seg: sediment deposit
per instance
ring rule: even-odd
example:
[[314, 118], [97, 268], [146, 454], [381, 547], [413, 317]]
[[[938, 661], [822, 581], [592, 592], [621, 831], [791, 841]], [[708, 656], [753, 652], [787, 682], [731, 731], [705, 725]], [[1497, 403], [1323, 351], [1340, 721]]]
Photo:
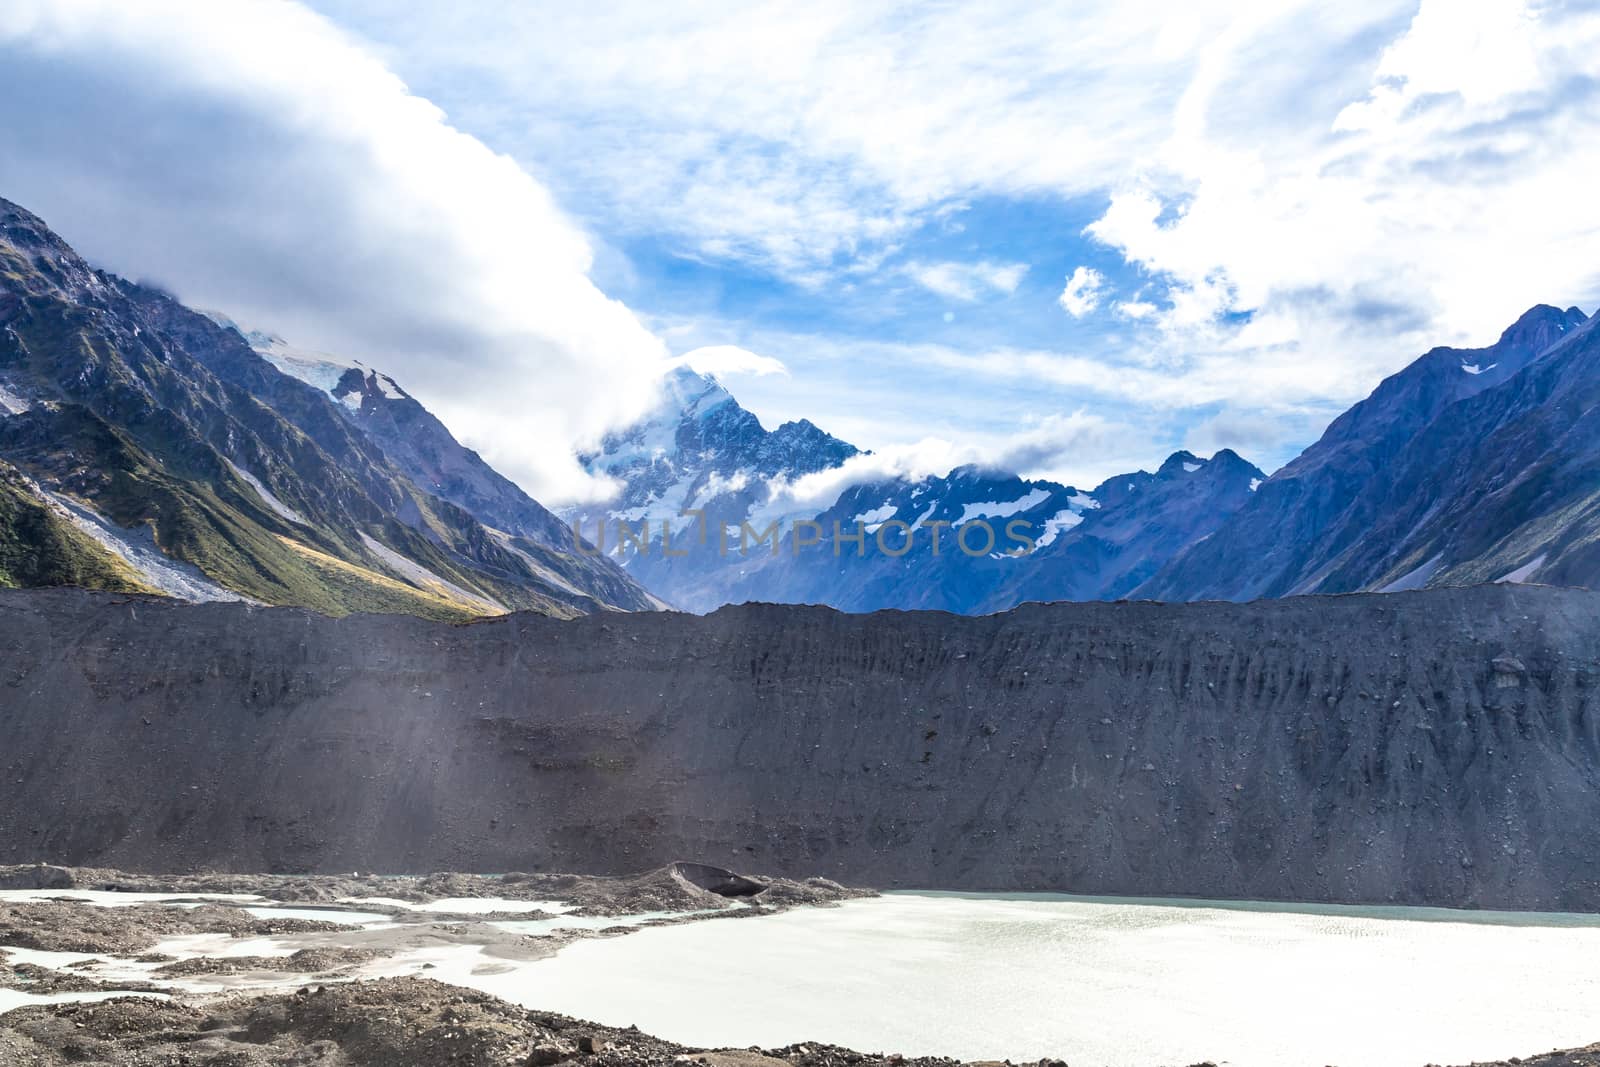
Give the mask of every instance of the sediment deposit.
[[1234, 604], [1055, 604], [977, 618], [890, 612], [856, 617], [821, 608], [748, 606], [702, 616], [609, 614], [564, 622], [518, 615], [458, 627], [394, 615], [327, 619], [307, 612], [57, 591], [0, 593], [0, 860], [112, 865], [134, 870], [633, 872], [688, 858], [770, 875], [822, 876], [857, 885], [1596, 910], [1600, 902], [1600, 595], [1545, 587], [1492, 587]]

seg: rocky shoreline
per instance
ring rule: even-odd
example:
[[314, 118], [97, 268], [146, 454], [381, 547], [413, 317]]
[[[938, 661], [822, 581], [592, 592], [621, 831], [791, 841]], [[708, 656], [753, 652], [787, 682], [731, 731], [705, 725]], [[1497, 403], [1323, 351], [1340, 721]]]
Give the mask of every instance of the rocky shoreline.
[[[11, 990], [26, 1002], [0, 1015], [0, 1064], [51, 1067], [87, 1062], [132, 1067], [302, 1067], [434, 1067], [448, 1063], [479, 1067], [680, 1067], [960, 1067], [960, 1060], [860, 1051], [812, 1042], [775, 1049], [700, 1049], [519, 1005], [426, 975], [431, 963], [405, 976], [380, 972], [420, 947], [466, 946], [505, 962], [540, 959], [579, 937], [624, 936], [642, 926], [763, 915], [798, 906], [826, 906], [872, 893], [821, 880], [756, 879], [701, 864], [676, 864], [630, 878], [527, 873], [496, 876], [445, 874], [415, 877], [192, 874], [165, 876], [43, 865], [0, 867], [0, 999]], [[1477, 1067], [1600, 1067], [1600, 1045]], [[506, 929], [550, 919], [552, 909], [596, 923], [527, 935]], [[159, 950], [163, 946], [186, 945], [183, 956]], [[275, 946], [269, 955], [246, 951], [261, 944]], [[329, 919], [344, 908], [351, 922]], [[297, 908], [319, 918], [294, 918]]]
[[[250, 874], [214, 872], [179, 874], [134, 873], [115, 869], [39, 864], [0, 865], [0, 891], [11, 890], [183, 894], [205, 897], [221, 895], [255, 895], [279, 901], [312, 904], [360, 899], [364, 910], [377, 910], [404, 917], [406, 904], [424, 904], [445, 900], [493, 899], [527, 901], [561, 900], [580, 914], [597, 916], [661, 912], [684, 912], [733, 907], [736, 902], [757, 903], [766, 910], [876, 895], [870, 890], [850, 888], [820, 877], [800, 880], [764, 876], [757, 881], [707, 864], [679, 862], [640, 874], [624, 876], [593, 876], [557, 873], [386, 875], [371, 874]], [[475, 910], [468, 914], [481, 918], [486, 913]]]
[[[42, 865], [0, 866], [0, 989], [45, 996], [76, 993], [174, 993], [170, 980], [211, 978], [225, 985], [232, 976], [271, 986], [273, 977], [351, 980], [361, 977], [360, 966], [452, 946], [477, 947], [487, 956], [513, 962], [545, 958], [577, 938], [622, 936], [642, 927], [766, 915], [797, 906], [819, 906], [874, 894], [823, 880], [751, 879], [707, 865], [681, 863], [632, 877], [597, 877], [557, 874], [472, 875], [455, 873], [413, 877], [202, 874], [151, 876], [113, 870]], [[209, 948], [182, 959], [156, 950], [170, 939], [209, 938]], [[51, 968], [25, 957], [39, 953], [98, 956]], [[263, 943], [263, 938], [275, 947], [274, 955], [232, 954], [227, 943]], [[274, 913], [264, 918], [246, 909], [265, 905]], [[134, 965], [149, 965], [133, 980], [127, 976]], [[547, 923], [537, 934], [521, 931]]]

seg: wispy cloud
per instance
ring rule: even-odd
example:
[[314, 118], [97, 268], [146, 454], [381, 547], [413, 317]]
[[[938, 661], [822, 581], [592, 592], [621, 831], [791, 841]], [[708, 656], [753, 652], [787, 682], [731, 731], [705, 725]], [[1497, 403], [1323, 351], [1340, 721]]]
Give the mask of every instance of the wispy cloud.
[[[800, 5], [771, 3], [735, 10], [716, 3], [666, 5], [626, 0], [605, 7], [512, 8], [485, 0], [400, 12], [374, 0], [324, 0], [321, 6], [393, 48], [410, 78], [449, 98], [452, 113], [548, 174], [616, 226], [674, 235], [694, 248], [761, 262], [786, 277], [842, 270], [972, 195], [988, 192], [1076, 194], [1099, 190], [1162, 144], [1202, 43], [1224, 31], [1234, 17], [1220, 7], [1139, 2], [1108, 7], [1084, 2], [1044, 7], [1016, 1], [922, 7], [826, 0]], [[1361, 15], [1328, 15], [1308, 1], [1299, 5], [1311, 32], [1330, 23], [1363, 24]]]
[[[1352, 375], [1395, 363], [1434, 339], [1479, 337], [1538, 299], [1593, 300], [1598, 284], [1588, 256], [1600, 209], [1581, 189], [1593, 172], [1597, 18], [1583, 6], [1496, 0], [1450, 3], [1391, 0], [1234, 6], [1166, 3], [943, 5], [918, 9], [830, 0], [803, 6], [763, 4], [732, 19], [720, 5], [611, 4], [603, 17], [584, 9], [507, 15], [500, 4], [468, 0], [448, 14], [389, 13], [373, 0], [325, 0], [404, 56], [408, 72], [447, 91], [461, 112], [623, 230], [671, 234], [686, 245], [823, 287], [975, 196], [1107, 196], [1111, 205], [1091, 233], [1157, 281], [1150, 296], [1121, 303], [1119, 313], [1174, 328], [1209, 327], [1220, 318], [1259, 310], [1312, 359], [1340, 357], [1307, 346], [1338, 329], [1308, 320], [1353, 315], [1353, 301], [1297, 302], [1294, 294], [1378, 287], [1419, 313], [1418, 329], [1362, 356]], [[983, 286], [938, 270], [924, 279], [949, 299], [970, 300]]]
[[1005, 263], [983, 260], [975, 262], [941, 262], [933, 263], [914, 261], [903, 265], [900, 272], [926, 289], [948, 299], [965, 302], [974, 302], [988, 295], [1013, 293], [1028, 270], [1027, 264]]
[[1126, 450], [1132, 428], [1095, 414], [1079, 411], [1037, 419], [1011, 433], [971, 436], [960, 442], [936, 435], [893, 444], [852, 457], [839, 467], [788, 480], [776, 479], [768, 484], [769, 500], [763, 511], [773, 514], [815, 514], [829, 505], [850, 486], [895, 479], [915, 481], [931, 476], [943, 476], [959, 466], [976, 465], [1035, 478], [1047, 478], [1086, 488], [1097, 484], [1106, 475], [1136, 470], [1142, 460]]

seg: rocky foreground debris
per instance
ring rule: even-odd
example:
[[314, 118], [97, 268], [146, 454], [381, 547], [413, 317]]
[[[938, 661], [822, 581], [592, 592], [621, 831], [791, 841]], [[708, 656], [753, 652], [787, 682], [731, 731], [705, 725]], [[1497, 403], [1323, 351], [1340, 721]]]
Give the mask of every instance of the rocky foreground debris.
[[[959, 1060], [857, 1052], [823, 1044], [800, 1044], [778, 1049], [697, 1050], [657, 1039], [632, 1028], [619, 1030], [550, 1013], [523, 1009], [491, 996], [423, 978], [399, 978], [307, 987], [289, 994], [238, 997], [202, 1005], [133, 997], [98, 1002], [26, 1007], [0, 1016], [0, 1062], [12, 1067], [54, 1067], [87, 1062], [132, 1067], [302, 1067], [313, 1063], [330, 1067], [555, 1067], [561, 1063], [584, 1067], [957, 1067]], [[1600, 1067], [1600, 1045], [1521, 1060], [1524, 1067]], [[1060, 1061], [1046, 1060], [1040, 1066], [1067, 1067]]]
[[[320, 904], [352, 899], [362, 901], [362, 909], [404, 914], [406, 910], [380, 901], [420, 904], [446, 899], [482, 899], [559, 901], [583, 915], [618, 915], [651, 912], [672, 913], [734, 907], [739, 901], [770, 909], [876, 895], [870, 890], [848, 887], [824, 878], [790, 879], [765, 876], [755, 879], [704, 863], [676, 862], [640, 874], [600, 876], [540, 872], [487, 875], [447, 872], [424, 875], [227, 873], [153, 874], [43, 863], [0, 865], [0, 890], [61, 891], [99, 891], [207, 896], [242, 894], [301, 904]], [[169, 925], [183, 921], [167, 916], [159, 920]]]

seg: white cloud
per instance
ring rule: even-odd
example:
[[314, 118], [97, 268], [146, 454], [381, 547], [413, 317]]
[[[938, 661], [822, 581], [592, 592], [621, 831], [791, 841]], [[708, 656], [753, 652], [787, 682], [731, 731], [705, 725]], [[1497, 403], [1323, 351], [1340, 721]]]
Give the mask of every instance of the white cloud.
[[0, 27], [0, 192], [39, 213], [90, 258], [118, 272], [159, 281], [191, 304], [226, 310], [241, 322], [273, 329], [297, 343], [384, 366], [492, 462], [540, 496], [582, 492], [584, 477], [570, 458], [570, 442], [644, 409], [667, 353], [662, 343], [591, 282], [589, 241], [524, 169], [458, 129], [343, 32], [299, 4], [246, 0], [212, 3], [12, 0]]
[[[923, 5], [828, 0], [757, 3], [734, 14], [721, 2], [508, 6], [487, 0], [404, 8], [374, 0], [316, 0], [320, 8], [375, 42], [403, 76], [617, 237], [640, 235], [715, 265], [733, 260], [830, 294], [876, 270], [963, 302], [1017, 290], [1021, 265], [918, 250], [916, 231], [982, 200], [1003, 228], [1009, 198], [1104, 205], [1088, 235], [1131, 263], [1139, 282], [1132, 300], [1098, 292], [1100, 344], [1071, 351], [885, 344], [848, 364], [736, 330], [707, 332], [785, 361], [794, 378], [751, 380], [786, 409], [874, 447], [900, 442], [954, 407], [1001, 411], [1038, 387], [1076, 407], [1086, 395], [1124, 422], [1220, 407], [1240, 418], [1202, 430], [1219, 440], [1249, 422], [1257, 435], [1343, 406], [1433, 343], [1485, 343], [1529, 304], [1600, 299], [1600, 202], [1589, 189], [1600, 168], [1600, 23], [1579, 5], [1385, 0], [1270, 5], [1167, 2]], [[588, 243], [527, 174], [463, 135], [330, 26], [291, 5], [98, 5], [12, 4], [0, 34], [0, 189], [40, 210], [101, 259], [316, 345], [386, 365], [495, 459], [536, 484], [566, 485], [545, 439], [587, 433], [647, 397], [661, 347], [587, 283]], [[250, 249], [257, 269], [241, 272], [235, 250]], [[886, 429], [888, 409], [913, 412]]]
[[[1590, 5], [1392, 0], [1255, 5], [1160, 2], [903, 6], [838, 0], [758, 4], [733, 19], [720, 3], [614, 5], [509, 14], [490, 0], [466, 0], [444, 15], [390, 12], [376, 0], [323, 0], [393, 47], [411, 73], [445, 89], [473, 123], [529, 159], [540, 160], [622, 231], [669, 235], [711, 257], [731, 257], [819, 287], [907, 245], [917, 228], [979, 198], [1110, 198], [1091, 234], [1154, 279], [1149, 296], [1117, 305], [1119, 316], [1155, 327], [1148, 360], [1183, 366], [1224, 345], [1243, 361], [1253, 344], [1271, 369], [1279, 346], [1297, 347], [1303, 367], [1334, 362], [1347, 395], [1440, 341], [1485, 341], [1534, 301], [1593, 302], [1600, 294], [1592, 253], [1600, 205], [1587, 191], [1600, 154], [1593, 94], [1600, 49]], [[982, 288], [938, 270], [923, 279], [952, 299], [971, 299]], [[1217, 324], [1242, 313], [1255, 319], [1235, 338]]]
[[[1600, 202], [1585, 190], [1600, 169], [1600, 112], [1593, 106], [1600, 77], [1600, 17], [1571, 8], [1498, 0], [1466, 3], [1425, 0], [1408, 27], [1380, 54], [1366, 86], [1309, 113], [1291, 138], [1279, 140], [1236, 117], [1242, 94], [1258, 92], [1251, 61], [1277, 37], [1280, 24], [1262, 23], [1209, 49], [1210, 78], [1196, 78], [1170, 136], [1143, 175], [1129, 175], [1089, 233], [1169, 285], [1169, 308], [1158, 314], [1162, 350], [1181, 356], [1199, 343], [1226, 344], [1243, 357], [1251, 346], [1296, 348], [1307, 366], [1327, 360], [1364, 385], [1437, 343], [1484, 344], [1534, 302], [1590, 304], [1600, 291], [1592, 250], [1600, 227]], [[1217, 329], [1218, 316], [1243, 313], [1252, 320], [1232, 334]]]
[[[1183, 442], [1183, 425], [1203, 416], [1229, 394], [1238, 393], [1242, 410], [1264, 410], [1264, 419], [1301, 439], [1340, 407], [1321, 394], [1340, 374], [1336, 365], [1298, 385], [1296, 359], [1286, 351], [1260, 374], [1254, 361], [1220, 349], [1191, 367], [1137, 362], [1114, 346], [1099, 344], [1078, 354], [1008, 346], [971, 351], [948, 344], [858, 340], [813, 333], [750, 331], [750, 346], [798, 368], [792, 378], [748, 378], [734, 390], [741, 404], [770, 425], [805, 417], [830, 433], [876, 454], [849, 465], [857, 480], [912, 469], [941, 474], [961, 463], [983, 462], [1080, 486], [1093, 485], [1112, 474], [1156, 466]], [[1253, 439], [1246, 458], [1269, 466], [1283, 459], [1281, 439], [1269, 451]], [[722, 321], [708, 327], [714, 336], [735, 328]], [[684, 324], [662, 323], [663, 333], [678, 334]]]
[[[409, 77], [437, 88], [470, 125], [558, 175], [563, 187], [583, 192], [613, 224], [676, 237], [711, 256], [738, 258], [801, 280], [846, 269], [968, 197], [993, 193], [1055, 196], [1096, 194], [1161, 147], [1204, 45], [1238, 20], [1231, 6], [1135, 0], [1113, 6], [1078, 0], [1044, 6], [1019, 0], [914, 7], [852, 0], [759, 3], [737, 9], [705, 0], [672, 5], [626, 0], [604, 6], [507, 6], [494, 0], [466, 0], [432, 10], [399, 9], [378, 0], [321, 0], [322, 6], [393, 48]], [[1403, 0], [1325, 5], [1297, 0], [1299, 37], [1344, 36], [1370, 26]], [[1264, 84], [1286, 70], [1323, 81], [1347, 78], [1341, 64], [1294, 64], [1308, 46], [1300, 45], [1261, 69]]]
[[1105, 289], [1105, 278], [1099, 271], [1079, 265], [1067, 280], [1065, 288], [1057, 299], [1062, 309], [1075, 318], [1080, 318], [1092, 312], [1099, 304]]
[[957, 301], [974, 302], [988, 295], [1013, 293], [1027, 272], [1027, 264], [1005, 263], [984, 260], [970, 263], [911, 261], [901, 268], [902, 273], [933, 293]]
[[679, 357], [673, 363], [687, 366], [700, 373], [721, 376], [751, 375], [755, 376], [788, 375], [790, 371], [781, 360], [768, 356], [764, 356], [734, 345], [713, 345], [696, 348]]
[[768, 517], [811, 515], [826, 509], [847, 489], [854, 485], [898, 478], [914, 482], [930, 476], [942, 476], [959, 466], [974, 464], [1034, 478], [1047, 478], [1083, 488], [1092, 487], [1108, 475], [1139, 469], [1145, 446], [1130, 454], [1126, 444], [1135, 439], [1128, 426], [1080, 410], [1069, 414], [1053, 414], [1005, 433], [969, 435], [959, 443], [938, 435], [893, 444], [851, 457], [841, 466], [788, 481], [777, 479], [769, 483], [770, 498], [760, 511]]
[[[1081, 409], [1067, 414], [1053, 413], [1020, 428], [1003, 439], [988, 444], [984, 461], [991, 466], [1027, 477], [1041, 477], [1093, 486], [1098, 480], [1092, 473], [1113, 465], [1118, 474], [1136, 469], [1151, 446], [1135, 428], [1090, 411]], [[1139, 441], [1139, 447], [1129, 450], [1129, 441]]]
[[792, 515], [813, 515], [831, 506], [845, 490], [854, 485], [896, 478], [915, 481], [933, 475], [941, 475], [971, 459], [973, 452], [942, 438], [928, 437], [849, 457], [840, 467], [804, 475], [792, 481], [776, 479], [769, 483], [770, 500], [762, 509], [764, 513]]

